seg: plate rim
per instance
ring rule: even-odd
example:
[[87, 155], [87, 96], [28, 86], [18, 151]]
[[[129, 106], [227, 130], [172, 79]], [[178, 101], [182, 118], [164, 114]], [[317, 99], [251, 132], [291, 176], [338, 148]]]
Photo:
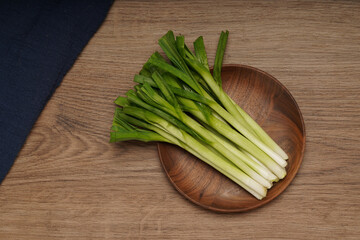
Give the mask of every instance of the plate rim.
[[[177, 191], [188, 200], [197, 205], [209, 210], [220, 213], [233, 213], [246, 212], [260, 207], [268, 203], [276, 198], [284, 192], [292, 182], [295, 177], [298, 173], [299, 169], [302, 164], [306, 147], [306, 131], [304, 119], [301, 111], [295, 99], [289, 90], [280, 81], [270, 74], [262, 70], [255, 67], [250, 66], [241, 64], [223, 64], [222, 68], [229, 68], [233, 67], [240, 68], [246, 68], [263, 74], [270, 78], [274, 81], [286, 92], [287, 92], [290, 97], [294, 103], [297, 111], [299, 112], [300, 120], [301, 120], [302, 132], [303, 136], [302, 141], [303, 146], [297, 166], [295, 168], [295, 173], [292, 177], [291, 175], [289, 181], [279, 192], [279, 193], [270, 198], [264, 198], [263, 200], [259, 200], [258, 203], [253, 205], [246, 208], [225, 209], [221, 208], [214, 207], [203, 204], [195, 200], [189, 196], [178, 187], [172, 179], [169, 174], [166, 170], [161, 152], [161, 146], [165, 146], [170, 143], [166, 143], [158, 142], [157, 145], [159, 159], [161, 163], [163, 170], [166, 174], [168, 179]], [[214, 68], [212, 67], [209, 69], [211, 70]], [[287, 174], [285, 178], [288, 176]]]

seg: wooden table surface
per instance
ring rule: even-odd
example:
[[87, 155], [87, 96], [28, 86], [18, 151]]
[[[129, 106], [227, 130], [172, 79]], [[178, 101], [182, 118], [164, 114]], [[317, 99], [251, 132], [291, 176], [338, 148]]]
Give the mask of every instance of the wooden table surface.
[[[41, 114], [9, 174], [0, 186], [0, 239], [360, 239], [360, 3], [355, 1], [224, 1], [220, 2], [190, 1], [116, 1], [104, 23], [85, 49]], [[168, 181], [160, 164], [155, 144], [136, 143], [108, 144], [109, 132], [114, 109], [113, 100], [133, 86], [133, 75], [139, 71], [142, 65], [155, 50], [160, 50], [156, 40], [170, 29], [185, 35], [190, 43], [199, 35], [204, 36], [210, 63], [213, 62], [220, 30], [230, 30], [229, 42], [224, 63], [240, 63], [257, 67], [273, 75], [287, 87], [296, 99], [304, 116], [307, 134], [307, 145], [303, 163], [297, 176], [287, 190], [273, 201], [261, 208], [241, 214], [217, 214], [201, 208], [191, 203], [179, 194]]]

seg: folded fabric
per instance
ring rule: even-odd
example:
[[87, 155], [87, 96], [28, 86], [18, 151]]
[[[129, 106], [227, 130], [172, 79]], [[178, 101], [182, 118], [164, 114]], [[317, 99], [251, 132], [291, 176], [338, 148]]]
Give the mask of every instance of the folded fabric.
[[41, 0], [28, 1], [24, 0], [2, 0], [0, 4], [0, 184], [11, 167], [26, 138], [37, 118], [54, 91], [73, 64], [77, 57], [104, 20], [113, 0], [60, 0], [55, 1]]

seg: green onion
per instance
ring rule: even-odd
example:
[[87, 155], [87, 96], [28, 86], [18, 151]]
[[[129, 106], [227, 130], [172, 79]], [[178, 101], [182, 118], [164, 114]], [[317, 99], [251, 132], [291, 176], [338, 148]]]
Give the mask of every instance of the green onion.
[[287, 155], [252, 118], [227, 95], [222, 88], [221, 69], [228, 36], [228, 31], [221, 33], [216, 54], [213, 75], [210, 72], [202, 35], [194, 41], [195, 54], [186, 46], [184, 36], [176, 36], [170, 31], [159, 39], [159, 44], [171, 63], [167, 62], [158, 52], [154, 53], [144, 65], [138, 75], [133, 80], [139, 84], [127, 92], [125, 97], [120, 96], [114, 102], [123, 108], [116, 108], [110, 135], [110, 142], [137, 140], [146, 142], [153, 141], [172, 143], [184, 149], [211, 166], [236, 183], [258, 199], [261, 199], [266, 196], [267, 189], [271, 188], [273, 183], [286, 176], [285, 170]]

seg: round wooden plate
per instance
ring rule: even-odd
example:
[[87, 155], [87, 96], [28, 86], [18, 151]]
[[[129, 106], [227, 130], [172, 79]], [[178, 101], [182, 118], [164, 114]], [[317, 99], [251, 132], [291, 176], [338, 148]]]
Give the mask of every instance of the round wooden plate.
[[236, 184], [211, 167], [179, 147], [170, 144], [158, 143], [158, 149], [161, 163], [170, 181], [179, 192], [192, 202], [208, 209], [220, 212], [241, 212], [259, 207], [271, 201], [285, 190], [295, 176], [301, 164], [305, 147], [305, 129], [304, 122], [299, 107], [290, 93], [279, 81], [270, 75], [258, 69], [252, 67], [241, 65], [223, 65], [222, 72], [223, 88], [229, 95], [233, 99], [259, 123], [264, 129], [284, 150], [288, 155], [287, 176], [272, 187], [265, 198], [259, 201]]

